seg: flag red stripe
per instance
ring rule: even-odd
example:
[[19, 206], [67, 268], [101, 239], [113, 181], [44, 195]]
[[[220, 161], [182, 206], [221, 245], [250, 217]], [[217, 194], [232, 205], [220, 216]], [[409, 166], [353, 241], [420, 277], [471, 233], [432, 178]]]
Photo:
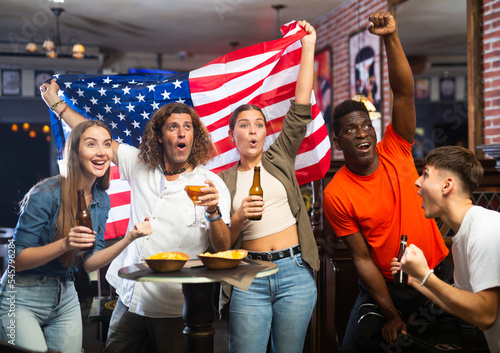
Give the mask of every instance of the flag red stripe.
[[[192, 93], [207, 92], [221, 87], [226, 83], [245, 75], [253, 72], [258, 69], [265, 67], [270, 64], [279, 59], [281, 53], [277, 52], [275, 55], [262, 62], [256, 66], [250, 68], [244, 71], [223, 73], [224, 74], [214, 74], [213, 76], [197, 77], [189, 78], [190, 90]], [[207, 77], [210, 77], [211, 79], [207, 81]]]
[[297, 180], [300, 185], [316, 180], [322, 179], [330, 167], [330, 150], [328, 153], [323, 156], [317, 164], [296, 170], [296, 174]]
[[106, 240], [111, 239], [125, 235], [128, 227], [129, 219], [122, 219], [124, 220], [119, 220], [107, 223], [105, 231], [105, 238]]
[[130, 195], [130, 191], [124, 191], [122, 192], [110, 194], [110, 196], [111, 208], [125, 205], [130, 204], [131, 199]]
[[299, 149], [298, 154], [299, 154], [313, 150], [314, 150], [319, 143], [324, 140], [327, 135], [326, 127], [324, 126], [323, 126], [317, 130], [310, 135], [305, 138], [302, 143]]
[[118, 166], [114, 165], [113, 164], [110, 168], [110, 176], [111, 180], [120, 179], [119, 168]]
[[[295, 82], [293, 82], [282, 86], [278, 88], [265, 92], [255, 97], [247, 103], [250, 104], [254, 104], [262, 108], [276, 103], [282, 101], [291, 99], [294, 97], [295, 87]], [[223, 127], [227, 127], [229, 123], [229, 116], [227, 116], [218, 120], [211, 124], [206, 126], [209, 132], [214, 132], [213, 131]], [[202, 112], [204, 108], [199, 109], [197, 105], [196, 109], [200, 116], [203, 116]], [[233, 95], [231, 100], [238, 101], [240, 97]], [[241, 95], [242, 99], [247, 96], [246, 92]], [[268, 135], [278, 131], [268, 131]], [[252, 88], [248, 88], [250, 93], [255, 90]], [[212, 108], [216, 109], [212, 106], [209, 111], [213, 112]], [[262, 85], [259, 82], [257, 89]]]
[[[213, 64], [225, 64], [234, 61], [248, 58], [250, 52], [253, 55], [260, 54], [272, 51], [278, 48], [285, 48], [299, 40], [305, 35], [305, 31], [301, 31], [297, 33], [288, 37], [282, 38], [267, 42], [260, 43], [249, 47], [238, 49], [216, 59], [209, 63], [204, 66], [205, 67], [209, 66]], [[290, 27], [294, 27], [296, 25], [291, 23]]]

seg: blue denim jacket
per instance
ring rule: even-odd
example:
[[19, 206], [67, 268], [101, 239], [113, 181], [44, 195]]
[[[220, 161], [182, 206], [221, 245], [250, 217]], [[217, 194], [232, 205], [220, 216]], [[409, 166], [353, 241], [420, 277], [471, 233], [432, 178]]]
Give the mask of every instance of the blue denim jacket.
[[[17, 257], [25, 248], [42, 246], [53, 242], [56, 236], [57, 228], [57, 223], [61, 200], [61, 182], [60, 175], [47, 179], [34, 190], [30, 197], [27, 205], [24, 205], [14, 232], [14, 237], [15, 253]], [[108, 194], [94, 183], [93, 188], [93, 198], [89, 205], [89, 209], [92, 216], [93, 229], [96, 231], [96, 247], [92, 250], [86, 251], [83, 255], [83, 263], [96, 252], [104, 248], [104, 233], [110, 207], [110, 199]], [[23, 275], [35, 275], [60, 276], [62, 280], [74, 280], [74, 275], [77, 271], [77, 259], [72, 267], [68, 269], [61, 265], [58, 257], [39, 267], [17, 273]]]

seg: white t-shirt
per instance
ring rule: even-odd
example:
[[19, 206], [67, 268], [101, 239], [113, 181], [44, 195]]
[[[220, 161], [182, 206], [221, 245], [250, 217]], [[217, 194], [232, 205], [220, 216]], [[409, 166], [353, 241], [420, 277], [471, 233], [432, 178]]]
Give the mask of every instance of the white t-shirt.
[[[209, 245], [208, 224], [204, 216], [204, 208], [198, 207], [197, 211], [197, 218], [206, 224], [207, 228], [187, 227], [194, 221], [194, 205], [184, 190], [186, 180], [182, 174], [174, 181], [167, 181], [158, 165], [154, 170], [138, 158], [139, 150], [129, 145], [121, 144], [118, 149], [118, 162], [121, 178], [129, 182], [131, 191], [131, 216], [128, 230], [148, 217], [151, 223], [153, 231], [151, 235], [137, 239], [128, 246], [120, 255], [113, 260], [106, 275], [106, 279], [116, 290], [124, 304], [129, 307], [129, 311], [146, 317], [182, 317], [184, 298], [182, 292], [182, 285], [175, 283], [170, 284], [164, 283], [140, 282], [123, 279], [118, 276], [119, 269], [141, 262], [145, 258], [158, 252], [181, 251], [188, 253], [193, 258], [207, 250]], [[230, 225], [230, 194], [224, 182], [215, 174], [198, 166], [195, 171], [204, 171], [209, 179], [213, 181], [219, 192], [219, 205], [224, 222]]]
[[[476, 293], [491, 288], [500, 287], [500, 213], [495, 211], [485, 209], [479, 206], [474, 206], [469, 210], [464, 218], [459, 230], [453, 238], [452, 250], [455, 268], [454, 271], [454, 282], [456, 287], [471, 292]], [[490, 349], [492, 353], [500, 353], [500, 309], [496, 321], [490, 329], [484, 331]]]

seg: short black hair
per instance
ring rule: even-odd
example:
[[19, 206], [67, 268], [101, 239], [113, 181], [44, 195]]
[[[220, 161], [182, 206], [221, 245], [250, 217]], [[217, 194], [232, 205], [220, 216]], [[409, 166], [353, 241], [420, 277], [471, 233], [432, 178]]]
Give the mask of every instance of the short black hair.
[[353, 112], [358, 111], [365, 112], [369, 117], [369, 113], [364, 103], [355, 100], [349, 99], [336, 106], [333, 112], [333, 130], [336, 136], [339, 136], [340, 132], [340, 126], [339, 122], [342, 117]]

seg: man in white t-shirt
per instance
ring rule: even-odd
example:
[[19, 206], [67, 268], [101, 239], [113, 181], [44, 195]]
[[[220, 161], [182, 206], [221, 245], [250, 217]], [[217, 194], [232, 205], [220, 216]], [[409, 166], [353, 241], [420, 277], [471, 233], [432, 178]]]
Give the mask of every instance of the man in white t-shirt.
[[[215, 174], [200, 166], [215, 156], [215, 148], [211, 141], [209, 133], [194, 110], [182, 103], [171, 103], [163, 106], [153, 116], [145, 129], [140, 149], [113, 141], [113, 163], [119, 167], [121, 178], [129, 182], [131, 190], [131, 214], [129, 227], [149, 217], [153, 231], [151, 235], [137, 240], [116, 258], [110, 266], [105, 279], [117, 290], [119, 298], [110, 322], [105, 352], [184, 352], [184, 345], [182, 312], [184, 300], [181, 284], [139, 282], [123, 279], [118, 276], [118, 269], [139, 262], [143, 259], [158, 252], [183, 251], [193, 257], [206, 251], [211, 246], [216, 251], [224, 251], [230, 248], [229, 222], [230, 196], [224, 182]], [[193, 204], [185, 192], [185, 173], [194, 171], [205, 173], [207, 186], [201, 190], [205, 194], [198, 198], [207, 211], [198, 213], [196, 218], [207, 227], [187, 227], [193, 222], [195, 215]], [[64, 110], [62, 117], [71, 128], [86, 119], [64, 104], [54, 104], [61, 100], [57, 95], [59, 87], [54, 79], [49, 83], [44, 83], [41, 88], [42, 97], [48, 106], [56, 106], [54, 110], [58, 115]]]
[[471, 198], [473, 190], [478, 187], [483, 176], [483, 168], [472, 152], [464, 148], [456, 146], [445, 146], [434, 149], [425, 157], [423, 174], [417, 180], [418, 193], [423, 199], [422, 207], [427, 218], [439, 218], [454, 231], [452, 250], [455, 268], [454, 273], [454, 287], [442, 281], [433, 274], [433, 269], [429, 269], [426, 259], [422, 251], [414, 245], [409, 246], [400, 264], [394, 258], [391, 269], [394, 274], [400, 267], [411, 276], [410, 282], [412, 286], [421, 292], [446, 311], [484, 330], [491, 353], [500, 353], [500, 322], [499, 318], [500, 298], [500, 213], [474, 205]]

